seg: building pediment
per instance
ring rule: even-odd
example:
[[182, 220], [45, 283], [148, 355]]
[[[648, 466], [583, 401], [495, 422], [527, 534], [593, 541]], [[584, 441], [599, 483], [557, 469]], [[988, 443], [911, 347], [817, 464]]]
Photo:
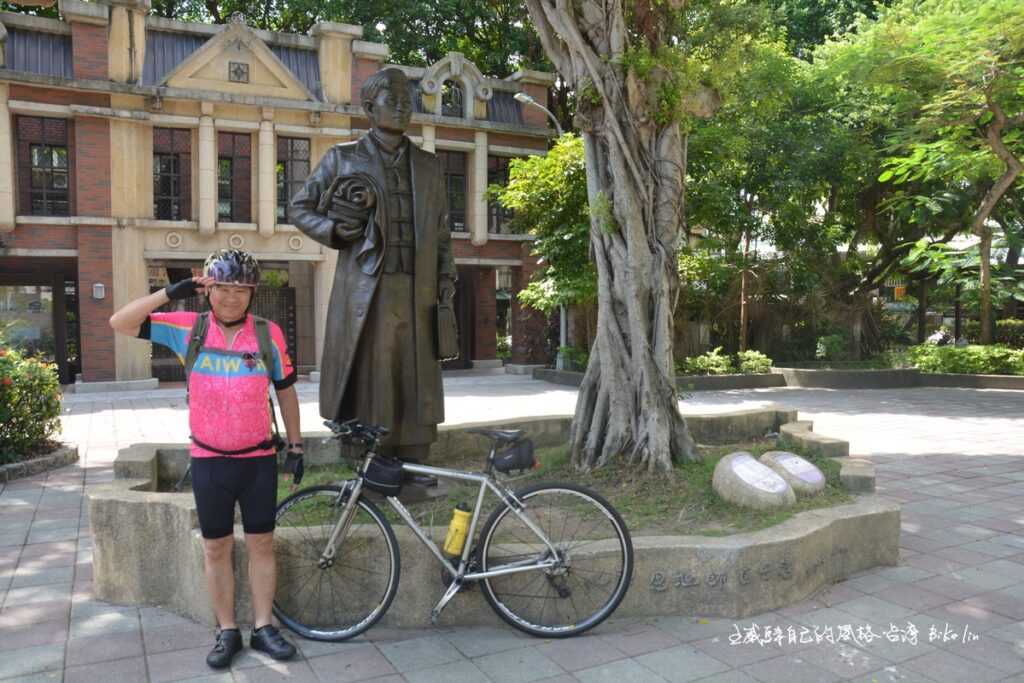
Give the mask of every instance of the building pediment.
[[236, 94], [302, 100], [316, 99], [256, 34], [240, 20], [233, 20], [218, 34], [209, 40], [166, 76], [160, 85], [176, 88], [228, 92]]

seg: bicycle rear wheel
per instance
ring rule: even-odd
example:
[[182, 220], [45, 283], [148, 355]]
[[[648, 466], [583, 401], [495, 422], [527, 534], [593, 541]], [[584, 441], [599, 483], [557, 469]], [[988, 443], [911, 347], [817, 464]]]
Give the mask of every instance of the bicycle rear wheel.
[[347, 535], [337, 541], [335, 558], [322, 563], [321, 556], [334, 525], [343, 508], [340, 498], [341, 488], [336, 486], [316, 486], [299, 491], [283, 501], [277, 508], [274, 548], [278, 564], [278, 586], [273, 612], [283, 624], [303, 637], [325, 641], [342, 641], [356, 636], [370, 628], [387, 611], [397, 591], [400, 573], [399, 549], [393, 530], [379, 509], [371, 502], [361, 497]]
[[[524, 504], [524, 512], [545, 534], [557, 552], [558, 564], [552, 568], [506, 574], [481, 580], [484, 596], [500, 617], [513, 626], [532, 635], [543, 637], [567, 637], [582, 633], [598, 625], [614, 612], [626, 594], [632, 577], [634, 557], [630, 535], [620, 515], [598, 494], [576, 484], [537, 484], [515, 493]], [[552, 558], [552, 551], [508, 506], [501, 506], [490, 515], [482, 530], [478, 557], [481, 571], [493, 571], [507, 565], [534, 560], [546, 561]]]

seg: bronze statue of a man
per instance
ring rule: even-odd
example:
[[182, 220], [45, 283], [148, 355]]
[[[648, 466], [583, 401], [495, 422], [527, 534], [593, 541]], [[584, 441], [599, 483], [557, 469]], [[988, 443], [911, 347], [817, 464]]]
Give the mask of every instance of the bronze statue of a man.
[[291, 202], [291, 220], [303, 233], [339, 252], [326, 325], [320, 384], [320, 411], [323, 418], [335, 420], [358, 418], [362, 422], [384, 425], [392, 431], [382, 444], [384, 452], [410, 461], [424, 458], [444, 417], [443, 390], [435, 330], [435, 309], [439, 303], [450, 304], [457, 276], [451, 252], [443, 171], [437, 157], [416, 147], [405, 135], [413, 110], [408, 80], [402, 70], [390, 68], [377, 72], [364, 83], [359, 96], [373, 129], [357, 141], [336, 145], [328, 151]]

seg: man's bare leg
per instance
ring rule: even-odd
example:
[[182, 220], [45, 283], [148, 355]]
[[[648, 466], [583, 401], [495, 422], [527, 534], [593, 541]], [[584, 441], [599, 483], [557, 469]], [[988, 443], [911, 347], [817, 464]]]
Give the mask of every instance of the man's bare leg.
[[217, 622], [221, 629], [236, 629], [234, 602], [234, 575], [232, 559], [233, 534], [217, 539], [203, 539], [205, 572], [208, 588]]
[[276, 588], [276, 564], [273, 548], [273, 532], [258, 534], [246, 534], [246, 542], [249, 558], [249, 573], [253, 610], [254, 628], [258, 629], [271, 623], [272, 605]]

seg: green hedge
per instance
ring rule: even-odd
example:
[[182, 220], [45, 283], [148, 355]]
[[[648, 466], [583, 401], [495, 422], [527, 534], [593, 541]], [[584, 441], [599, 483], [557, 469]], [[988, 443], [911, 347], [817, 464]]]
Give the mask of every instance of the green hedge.
[[907, 348], [906, 353], [912, 365], [923, 372], [936, 373], [971, 374], [1024, 375], [1024, 350], [1013, 349], [1003, 345], [980, 346], [976, 345], [961, 347], [951, 346], [938, 346], [926, 344]]
[[60, 431], [61, 395], [57, 372], [54, 365], [25, 357], [17, 351], [0, 346], [0, 464], [6, 464], [39, 454], [45, 449], [50, 439]]
[[741, 373], [746, 374], [765, 374], [771, 371], [772, 361], [769, 357], [757, 351], [750, 350], [739, 353], [735, 358], [723, 352], [722, 346], [696, 357], [688, 357], [677, 364], [676, 370], [678, 374], [691, 375], [724, 375]]
[[[996, 321], [994, 333], [996, 344], [1002, 344], [1019, 349], [1024, 348], [1024, 320], [1010, 318]], [[972, 320], [965, 323], [964, 333], [969, 342], [976, 343], [980, 342], [980, 322]]]

